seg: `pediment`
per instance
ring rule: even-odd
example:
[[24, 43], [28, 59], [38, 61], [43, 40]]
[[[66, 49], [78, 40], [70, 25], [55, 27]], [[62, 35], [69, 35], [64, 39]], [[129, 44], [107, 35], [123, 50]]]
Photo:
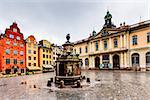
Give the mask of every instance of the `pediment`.
[[109, 36], [110, 35], [118, 32], [118, 30], [116, 29], [108, 28], [104, 28], [94, 37], [96, 38]]

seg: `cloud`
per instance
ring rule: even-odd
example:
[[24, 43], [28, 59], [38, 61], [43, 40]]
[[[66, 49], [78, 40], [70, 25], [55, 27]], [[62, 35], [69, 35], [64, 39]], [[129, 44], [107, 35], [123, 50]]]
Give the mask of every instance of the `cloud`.
[[107, 10], [109, 9], [113, 17], [113, 22], [118, 26], [120, 23], [125, 21], [128, 24], [132, 24], [140, 21], [140, 15], [142, 18], [142, 20], [146, 20], [150, 18], [149, 7], [149, 1], [147, 0], [20, 0], [14, 0], [12, 1], [8, 0], [4, 0], [6, 1], [1, 1], [0, 6], [0, 14], [1, 12], [0, 21], [0, 29], [4, 32], [5, 28], [10, 26], [14, 20], [15, 21], [16, 21], [21, 30], [24, 35], [26, 39], [30, 34], [34, 34], [38, 41], [42, 39], [46, 39], [53, 43], [62, 44], [66, 41], [65, 36], [68, 33], [72, 34], [71, 35], [71, 41], [75, 41], [84, 38], [88, 37], [89, 35], [93, 30], [94, 28], [98, 33], [102, 27], [104, 23], [104, 19], [103, 19], [105, 15]]

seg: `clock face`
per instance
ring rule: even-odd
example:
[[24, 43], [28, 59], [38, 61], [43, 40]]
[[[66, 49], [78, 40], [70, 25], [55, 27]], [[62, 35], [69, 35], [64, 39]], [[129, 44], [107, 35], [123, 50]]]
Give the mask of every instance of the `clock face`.
[[17, 32], [17, 29], [15, 28], [13, 28], [13, 32]]

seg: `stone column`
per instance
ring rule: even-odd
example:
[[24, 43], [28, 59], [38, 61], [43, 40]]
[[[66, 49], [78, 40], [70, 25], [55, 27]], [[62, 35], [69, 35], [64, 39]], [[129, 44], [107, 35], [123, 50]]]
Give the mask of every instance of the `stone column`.
[[126, 33], [124, 36], [124, 46], [126, 49]]
[[141, 52], [139, 56], [140, 64], [139, 62], [140, 66], [141, 71], [146, 71], [146, 60], [145, 53], [143, 52]]
[[102, 55], [100, 55], [100, 64], [102, 64]]
[[128, 67], [127, 66], [127, 54], [128, 53], [124, 52], [124, 68]]
[[92, 52], [92, 42], [90, 42], [90, 52]]
[[92, 57], [93, 65], [92, 67], [95, 68], [95, 61], [94, 56]]
[[130, 39], [129, 34], [128, 32], [127, 34], [126, 37], [127, 35], [126, 41], [127, 45], [126, 43], [127, 46], [126, 46], [128, 50], [130, 43], [129, 45], [130, 42], [129, 37]]
[[90, 55], [89, 57], [89, 68], [93, 67], [92, 66], [92, 59]]
[[100, 40], [100, 50], [102, 50], [102, 40]]
[[111, 38], [109, 38], [109, 49], [112, 49], [112, 44], [111, 46], [112, 42], [111, 44]]
[[122, 48], [122, 35], [120, 35], [120, 48]]
[[121, 51], [120, 58], [120, 68], [122, 69], [124, 67], [123, 64], [123, 53]]
[[112, 68], [113, 66], [113, 62], [112, 59], [113, 61], [112, 54], [109, 54], [109, 62], [111, 65]]

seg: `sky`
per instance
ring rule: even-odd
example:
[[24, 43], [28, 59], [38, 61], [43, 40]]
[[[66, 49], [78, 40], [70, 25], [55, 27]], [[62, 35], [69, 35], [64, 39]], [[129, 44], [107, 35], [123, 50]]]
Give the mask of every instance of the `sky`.
[[61, 45], [66, 42], [66, 34], [68, 34], [69, 33], [71, 37], [70, 40], [72, 42], [76, 41], [89, 37], [93, 30], [97, 32], [99, 32], [102, 28], [104, 24], [104, 16], [105, 16], [108, 9], [112, 15], [112, 19], [113, 23], [117, 26], [124, 22], [129, 25], [137, 23], [141, 21], [149, 20], [150, 18], [150, 0], [0, 0], [0, 30], [3, 34], [5, 30], [5, 29], [10, 27], [9, 26], [14, 22], [16, 22], [21, 31], [24, 35], [25, 40], [29, 35], [34, 35], [37, 40], [38, 41], [44, 39], [48, 40], [49, 41], [58, 45]]

